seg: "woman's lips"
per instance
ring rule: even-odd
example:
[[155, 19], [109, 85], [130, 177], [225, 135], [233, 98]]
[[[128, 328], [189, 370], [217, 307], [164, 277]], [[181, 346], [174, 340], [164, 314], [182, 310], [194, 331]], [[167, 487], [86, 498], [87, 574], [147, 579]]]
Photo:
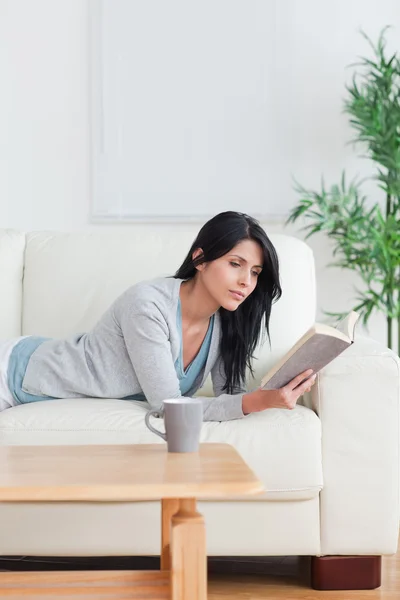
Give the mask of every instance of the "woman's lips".
[[242, 299], [243, 301], [244, 296], [241, 294], [237, 292], [235, 292], [231, 290], [229, 290], [232, 296], [236, 299], [241, 301]]

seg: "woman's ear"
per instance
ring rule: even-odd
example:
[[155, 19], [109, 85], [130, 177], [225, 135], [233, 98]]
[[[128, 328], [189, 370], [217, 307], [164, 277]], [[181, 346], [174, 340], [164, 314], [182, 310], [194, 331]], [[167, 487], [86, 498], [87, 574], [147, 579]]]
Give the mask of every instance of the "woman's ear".
[[[196, 258], [197, 258], [203, 254], [203, 252], [202, 248], [198, 248], [193, 252], [192, 257], [193, 262]], [[194, 267], [199, 271], [202, 271], [205, 267], [205, 263], [203, 263]]]

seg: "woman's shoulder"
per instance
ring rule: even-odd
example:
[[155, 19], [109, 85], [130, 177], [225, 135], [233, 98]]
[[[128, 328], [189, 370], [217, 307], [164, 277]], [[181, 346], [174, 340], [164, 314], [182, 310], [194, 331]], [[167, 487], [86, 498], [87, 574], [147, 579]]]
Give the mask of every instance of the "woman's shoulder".
[[139, 282], [127, 288], [118, 299], [116, 303], [121, 304], [128, 305], [138, 311], [147, 311], [152, 307], [158, 307], [161, 311], [163, 307], [167, 310], [176, 305], [178, 300], [180, 285], [182, 280], [171, 277], [160, 277], [153, 279]]

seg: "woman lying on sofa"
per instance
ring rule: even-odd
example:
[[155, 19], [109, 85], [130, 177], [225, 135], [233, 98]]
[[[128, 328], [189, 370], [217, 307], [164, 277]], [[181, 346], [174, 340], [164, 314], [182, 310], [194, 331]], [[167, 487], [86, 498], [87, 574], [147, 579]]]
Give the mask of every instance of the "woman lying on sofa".
[[201, 228], [187, 256], [175, 275], [135, 284], [118, 297], [91, 331], [64, 339], [51, 339], [29, 335], [0, 342], [0, 410], [24, 403], [65, 398], [87, 397], [144, 400], [153, 408], [162, 409], [163, 399], [194, 395], [211, 371], [215, 397], [203, 397], [204, 420], [225, 421], [270, 408], [293, 408], [301, 395], [310, 389], [315, 379], [303, 380], [311, 374], [310, 369], [279, 390], [257, 390], [247, 393], [244, 386], [246, 367], [251, 368], [252, 356], [264, 328], [269, 338], [269, 323], [272, 304], [281, 296], [278, 258], [274, 247], [263, 229], [256, 220], [245, 214], [230, 211], [216, 215]]

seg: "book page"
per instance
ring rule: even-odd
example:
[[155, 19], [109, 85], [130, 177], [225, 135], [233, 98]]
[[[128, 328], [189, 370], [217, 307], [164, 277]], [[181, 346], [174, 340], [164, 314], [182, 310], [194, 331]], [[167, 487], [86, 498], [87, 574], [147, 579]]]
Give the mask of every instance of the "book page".
[[357, 312], [351, 311], [350, 313], [336, 324], [335, 328], [344, 333], [349, 339], [349, 340], [354, 341], [355, 326], [360, 316]]

